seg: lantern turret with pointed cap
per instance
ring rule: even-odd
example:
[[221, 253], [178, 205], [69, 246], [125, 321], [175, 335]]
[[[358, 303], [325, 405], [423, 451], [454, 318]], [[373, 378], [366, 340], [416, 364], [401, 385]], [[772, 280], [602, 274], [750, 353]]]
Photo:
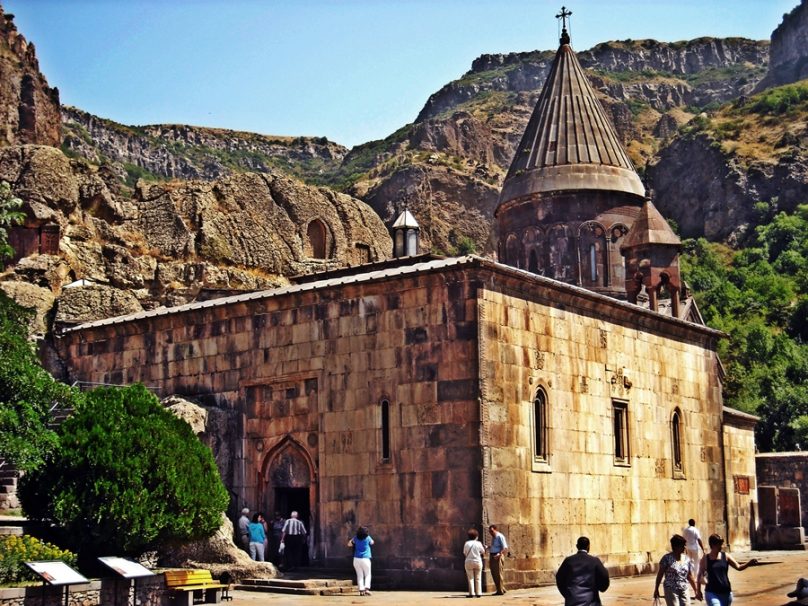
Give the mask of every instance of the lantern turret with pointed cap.
[[406, 207], [400, 214], [392, 226], [393, 233], [394, 249], [393, 253], [395, 258], [413, 256], [418, 255], [420, 229], [419, 225], [414, 217]]
[[620, 298], [625, 298], [625, 277], [620, 245], [643, 206], [645, 189], [572, 49], [566, 25], [571, 12], [563, 8], [558, 16], [564, 24], [557, 54], [504, 182], [495, 214], [498, 257], [502, 262]]

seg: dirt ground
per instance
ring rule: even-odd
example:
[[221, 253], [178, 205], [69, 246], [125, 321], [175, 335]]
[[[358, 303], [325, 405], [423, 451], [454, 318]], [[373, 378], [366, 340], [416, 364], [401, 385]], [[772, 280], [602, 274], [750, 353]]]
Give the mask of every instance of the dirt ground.
[[[755, 556], [761, 564], [739, 572], [731, 569], [730, 578], [734, 592], [733, 606], [782, 606], [794, 603], [785, 595], [795, 587], [797, 577], [808, 577], [808, 552], [802, 551], [732, 553], [740, 563]], [[347, 594], [334, 596], [294, 596], [279, 594], [234, 591], [231, 606], [255, 606], [259, 604], [305, 606], [318, 606], [362, 604], [374, 603], [387, 605], [414, 604], [421, 606], [448, 606], [460, 603], [465, 597], [465, 588], [459, 587], [456, 592], [438, 591], [392, 591], [374, 590], [371, 597], [361, 597], [357, 594]], [[652, 602], [654, 575], [613, 579], [609, 590], [602, 595], [603, 606], [650, 606]], [[530, 606], [563, 606], [563, 600], [556, 588], [551, 587], [511, 590], [504, 596], [485, 595], [478, 603], [485, 605]]]

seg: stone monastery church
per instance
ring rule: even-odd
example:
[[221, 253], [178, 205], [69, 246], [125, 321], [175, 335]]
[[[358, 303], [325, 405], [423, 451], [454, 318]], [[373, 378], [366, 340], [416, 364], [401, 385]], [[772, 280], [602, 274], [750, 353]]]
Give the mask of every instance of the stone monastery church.
[[417, 254], [418, 224], [406, 210], [394, 226], [395, 258], [299, 278], [290, 286], [87, 323], [66, 329], [57, 344], [73, 380], [109, 383], [143, 382], [163, 395], [176, 394], [193, 399], [228, 421], [208, 426], [206, 436], [233, 497], [231, 514], [244, 505], [267, 512], [298, 510], [312, 533], [310, 552], [316, 565], [349, 568], [345, 542], [360, 523], [374, 536], [374, 569], [395, 587], [459, 587], [464, 579], [462, 549], [468, 528], [497, 524], [512, 546], [505, 577], [512, 587], [549, 582], [579, 535], [587, 535], [613, 575], [647, 571], [668, 548], [668, 539], [694, 517], [704, 533], [721, 532], [733, 550], [748, 548], [756, 504], [753, 427], [757, 418], [723, 407], [717, 344], [723, 334], [704, 325], [683, 284], [678, 265], [680, 242], [653, 205], [573, 52], [565, 27], [555, 61], [505, 180], [496, 214], [497, 261], [475, 256], [443, 258]]

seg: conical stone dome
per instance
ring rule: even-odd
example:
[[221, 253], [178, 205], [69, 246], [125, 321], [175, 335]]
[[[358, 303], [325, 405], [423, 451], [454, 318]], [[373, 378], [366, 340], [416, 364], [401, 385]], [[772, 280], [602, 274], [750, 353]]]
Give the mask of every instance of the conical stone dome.
[[639, 214], [644, 201], [645, 189], [592, 87], [572, 48], [565, 27], [553, 64], [505, 179], [495, 214], [495, 237], [499, 261], [619, 298], [625, 298], [625, 266], [619, 247]]
[[561, 44], [539, 99], [513, 159], [500, 196], [500, 204], [540, 192], [592, 189], [619, 191], [644, 196], [644, 187], [607, 117], [570, 45]]

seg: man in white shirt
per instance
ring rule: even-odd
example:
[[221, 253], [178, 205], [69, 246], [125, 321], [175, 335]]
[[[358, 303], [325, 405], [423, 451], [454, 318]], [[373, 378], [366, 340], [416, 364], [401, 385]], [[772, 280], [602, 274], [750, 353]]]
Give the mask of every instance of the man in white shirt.
[[698, 529], [695, 525], [696, 523], [694, 519], [689, 519], [687, 527], [683, 529], [683, 535], [686, 541], [686, 552], [691, 561], [690, 567], [694, 577], [699, 567], [700, 555], [704, 553], [704, 548], [700, 533]]
[[249, 529], [250, 519], [249, 517], [250, 509], [245, 507], [241, 512], [241, 516], [237, 522], [237, 528], [239, 545], [246, 551], [249, 553], [249, 544], [250, 540]]
[[286, 520], [282, 529], [281, 543], [285, 545], [284, 551], [286, 570], [293, 570], [299, 566], [303, 565], [303, 559], [307, 532], [304, 523], [298, 519], [298, 511], [292, 511], [290, 518]]

